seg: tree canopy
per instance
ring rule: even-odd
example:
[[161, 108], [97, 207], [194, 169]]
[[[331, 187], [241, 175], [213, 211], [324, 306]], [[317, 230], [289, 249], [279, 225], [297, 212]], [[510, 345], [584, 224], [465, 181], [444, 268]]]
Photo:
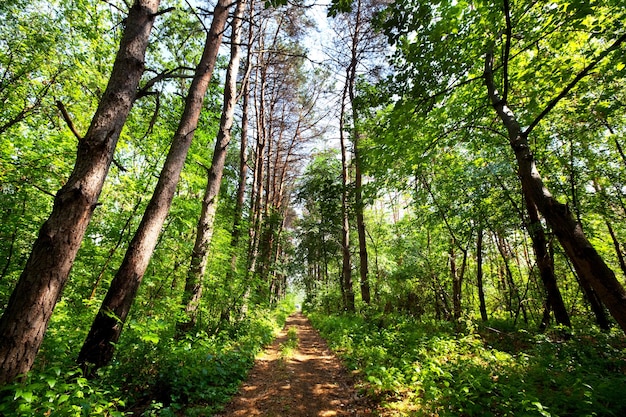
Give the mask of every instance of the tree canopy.
[[[571, 415], [587, 413], [585, 398], [605, 415], [619, 415], [626, 405], [597, 375], [608, 374], [611, 384], [624, 383], [622, 350], [626, 325], [626, 155], [625, 151], [626, 9], [621, 1], [336, 0], [323, 7], [307, 1], [159, 1], [38, 0], [0, 3], [0, 190], [0, 414], [117, 415], [139, 411], [148, 415], [215, 412], [242, 379], [254, 356], [297, 302], [361, 374], [365, 390], [382, 401], [411, 401], [427, 415], [478, 415], [487, 408], [494, 415]], [[514, 370], [521, 369], [534, 379], [564, 355], [602, 355], [596, 364], [580, 361], [571, 366], [593, 368], [594, 374], [579, 374], [574, 408], [545, 397], [533, 379], [527, 395]], [[497, 397], [513, 386], [518, 400], [481, 402], [489, 391]], [[569, 381], [556, 372], [548, 389], [560, 392]], [[465, 354], [473, 370], [461, 370]], [[481, 366], [494, 362], [493, 374]]]

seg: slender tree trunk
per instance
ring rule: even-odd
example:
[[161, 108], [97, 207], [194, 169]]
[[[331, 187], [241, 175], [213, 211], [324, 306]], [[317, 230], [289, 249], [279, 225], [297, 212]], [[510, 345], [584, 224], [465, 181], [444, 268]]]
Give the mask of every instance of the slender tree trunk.
[[624, 254], [621, 248], [621, 245], [613, 229], [609, 220], [605, 220], [605, 224], [610, 235], [613, 243], [620, 268], [624, 276], [626, 276], [626, 262], [624, 258]]
[[113, 356], [115, 344], [119, 339], [124, 324], [156, 244], [164, 222], [167, 216], [194, 133], [197, 127], [204, 99], [212, 74], [228, 14], [229, 0], [219, 0], [214, 10], [212, 23], [208, 33], [204, 50], [190, 87], [184, 110], [156, 187], [139, 226], [129, 246], [121, 266], [116, 274], [79, 354], [78, 363], [86, 369], [90, 368], [92, 372], [109, 363]]
[[360, 282], [361, 298], [366, 304], [370, 303], [371, 299], [369, 277], [368, 254], [366, 236], [366, 228], [363, 211], [364, 205], [362, 195], [362, 175], [360, 167], [360, 154], [358, 150], [359, 142], [355, 140], [355, 199], [355, 207], [359, 245], [360, 273]]
[[17, 376], [30, 370], [40, 346], [54, 307], [65, 285], [76, 255], [95, 208], [111, 163], [118, 138], [135, 99], [139, 83], [144, 70], [144, 60], [149, 37], [159, 5], [159, 0], [136, 0], [129, 12], [124, 32], [108, 84], [85, 137], [79, 142], [75, 165], [67, 182], [56, 195], [52, 212], [41, 228], [30, 256], [0, 321], [0, 385], [7, 383]]
[[182, 302], [185, 307], [185, 312], [188, 318], [186, 322], [179, 323], [177, 330], [178, 334], [182, 334], [188, 331], [195, 325], [198, 307], [202, 294], [203, 283], [208, 259], [209, 249], [214, 230], [214, 223], [217, 206], [217, 200], [222, 180], [228, 146], [231, 140], [231, 130], [233, 125], [236, 102], [236, 86], [239, 69], [241, 29], [243, 13], [246, 5], [246, 0], [238, 0], [232, 23], [231, 48], [231, 55], [225, 79], [224, 101], [220, 124], [210, 169], [208, 171], [208, 180], [202, 204], [201, 214], [198, 221], [196, 237], [191, 259], [191, 263], [188, 273]]
[[[565, 259], [571, 272], [579, 284], [582, 291], [584, 300], [588, 303], [591, 310], [599, 327], [603, 330], [610, 330], [610, 323], [604, 307], [601, 301], [588, 282], [581, 279], [578, 275], [567, 255]], [[553, 255], [553, 251], [551, 247], [552, 257]]]
[[[0, 281], [4, 280], [7, 275], [13, 259], [13, 256], [20, 226], [19, 223], [16, 223], [11, 233], [9, 247], [7, 255], [5, 264], [0, 273]], [[26, 210], [27, 197], [25, 196], [23, 200], [21, 206], [22, 206], [19, 217], [23, 217]], [[12, 213], [10, 208], [7, 217]]]
[[[251, 64], [250, 50], [252, 46], [252, 40], [253, 34], [252, 27], [249, 27], [248, 34], [248, 55], [246, 61], [246, 67], [241, 88], [241, 92], [243, 99], [242, 108], [241, 131], [239, 158], [239, 176], [237, 193], [235, 207], [233, 217], [233, 227], [231, 237], [231, 247], [233, 251], [231, 258], [231, 269], [228, 273], [228, 277], [232, 277], [232, 274], [235, 272], [237, 260], [237, 253], [236, 248], [242, 235], [241, 224], [245, 199], [246, 183], [248, 172], [248, 133], [250, 93], [249, 91]], [[250, 12], [253, 8], [254, 0], [250, 1]]]
[[[249, 27], [248, 36], [248, 54], [241, 88], [241, 92], [243, 99], [242, 107], [241, 134], [239, 156], [239, 176], [237, 193], [233, 217], [233, 225], [230, 245], [232, 253], [231, 252], [230, 268], [227, 272], [226, 277], [226, 283], [232, 283], [237, 271], [238, 255], [238, 248], [242, 233], [242, 223], [246, 189], [247, 184], [248, 162], [248, 134], [249, 112], [249, 102], [250, 98], [249, 85], [251, 66], [250, 50], [253, 36], [252, 27]], [[245, 290], [242, 296], [245, 304], [246, 295], [250, 288], [249, 283], [244, 282]], [[237, 307], [237, 301], [241, 298], [238, 294], [232, 297], [232, 307]], [[250, 2], [249, 10], [252, 10], [254, 6], [254, 0]], [[230, 310], [224, 314], [230, 316]]]
[[450, 259], [451, 274], [453, 282], [453, 317], [458, 320], [462, 314], [462, 287], [464, 275], [467, 263], [467, 250], [461, 249], [463, 256], [460, 272], [458, 269], [456, 263], [456, 255], [453, 247], [456, 246], [456, 242], [454, 238], [452, 238], [450, 244], [451, 244], [449, 253]]
[[449, 252], [450, 268], [450, 272], [452, 280], [453, 315], [454, 319], [459, 319], [461, 316], [461, 282], [459, 278], [456, 263], [456, 255], [454, 249], [454, 243], [453, 238], [450, 247]]
[[477, 282], [479, 302], [479, 308], [481, 316], [482, 321], [488, 321], [488, 316], [486, 306], [484, 290], [483, 279], [483, 256], [482, 252], [483, 248], [483, 229], [479, 228], [477, 232], [476, 254], [477, 258], [476, 260], [477, 264]]
[[[263, 198], [263, 189], [265, 170], [265, 159], [267, 135], [266, 129], [265, 114], [266, 73], [267, 69], [263, 61], [264, 53], [260, 52], [258, 60], [260, 68], [258, 68], [256, 73], [257, 81], [255, 84], [256, 118], [257, 132], [255, 158], [254, 160], [253, 191], [251, 197], [251, 212], [252, 224], [250, 230], [250, 240], [248, 258], [248, 274], [256, 275], [258, 253], [261, 234], [261, 224], [263, 220], [262, 204]], [[259, 47], [262, 52], [264, 49], [263, 37], [261, 36]]]
[[519, 306], [521, 303], [518, 290], [514, 280], [512, 271], [509, 262], [509, 255], [506, 244], [505, 238], [501, 236], [499, 232], [494, 232], [497, 247], [503, 261], [503, 270], [504, 274], [502, 276], [503, 290], [505, 291], [507, 302], [507, 307], [512, 317], [514, 313], [513, 303], [515, 298], [517, 300], [517, 307], [516, 311], [519, 311]]
[[500, 97], [495, 87], [492, 70], [492, 56], [488, 54], [485, 67], [485, 80], [489, 96], [496, 111], [508, 133], [509, 140], [517, 161], [518, 173], [524, 192], [544, 217], [561, 244], [582, 281], [587, 281], [618, 323], [622, 329], [626, 332], [626, 292], [617, 279], [615, 275], [588, 240], [582, 229], [581, 225], [576, 221], [567, 205], [558, 202], [546, 187], [537, 168], [528, 142], [527, 131], [523, 131], [514, 113], [508, 106], [506, 101]]
[[355, 14], [356, 18], [351, 41], [351, 61], [347, 71], [348, 94], [352, 113], [352, 127], [354, 148], [355, 166], [355, 209], [359, 247], [359, 263], [361, 299], [369, 305], [371, 299], [368, 275], [369, 271], [365, 221], [364, 220], [364, 205], [362, 195], [362, 177], [361, 168], [362, 164], [359, 147], [362, 134], [358, 125], [358, 114], [355, 104], [355, 89], [358, 58], [360, 37], [362, 30], [362, 4], [360, 0], [357, 0]]
[[351, 260], [349, 236], [349, 226], [348, 193], [349, 178], [348, 173], [347, 145], [345, 136], [344, 121], [346, 116], [345, 108], [345, 104], [348, 87], [346, 83], [342, 99], [340, 117], [340, 142], [342, 166], [342, 236], [341, 240], [342, 260], [342, 267], [341, 278], [344, 301], [344, 308], [350, 312], [355, 312], [355, 299], [352, 279]]
[[[610, 221], [610, 216], [608, 216], [606, 212], [608, 210], [602, 210], [604, 211], [603, 215], [608, 232], [611, 237], [618, 261], [622, 273], [626, 278], [626, 261], [624, 258], [624, 253], [621, 247], [621, 245], [617, 236], [615, 233]], [[604, 190], [598, 183], [598, 182], [594, 180], [593, 186], [596, 193], [599, 197], [605, 201], [609, 201]], [[610, 133], [614, 133], [612, 129]], [[622, 209], [625, 211], [622, 204]]]

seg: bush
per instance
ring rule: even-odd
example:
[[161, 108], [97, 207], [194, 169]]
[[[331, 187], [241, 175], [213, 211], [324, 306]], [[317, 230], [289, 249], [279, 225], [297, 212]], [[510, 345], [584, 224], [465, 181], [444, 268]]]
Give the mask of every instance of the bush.
[[143, 415], [148, 416], [209, 415], [220, 408], [233, 395], [251, 367], [258, 352], [273, 340], [276, 334], [284, 325], [286, 318], [294, 309], [293, 300], [289, 299], [272, 310], [258, 307], [240, 322], [213, 336], [200, 332], [178, 341], [173, 339], [173, 324], [160, 320], [129, 324], [120, 343], [114, 360], [110, 366], [100, 369], [96, 379], [86, 380], [79, 369], [74, 367], [72, 357], [61, 355], [58, 363], [41, 363], [22, 380], [0, 388], [0, 416], [106, 416]]
[[355, 315], [334, 316], [311, 314], [311, 320], [331, 345], [360, 376], [360, 387], [379, 400], [384, 406], [417, 416], [537, 416], [596, 415], [609, 416], [626, 415], [626, 400], [619, 392], [626, 382], [626, 361], [623, 355], [624, 339], [622, 335], [608, 335], [588, 329], [586, 334], [572, 335], [565, 341], [558, 332], [553, 335], [533, 334], [524, 330], [518, 330], [514, 333], [497, 333], [498, 348], [493, 347], [494, 342], [472, 325], [468, 325], [461, 331], [455, 330], [454, 323], [431, 320], [420, 320], [401, 315], [360, 317]]

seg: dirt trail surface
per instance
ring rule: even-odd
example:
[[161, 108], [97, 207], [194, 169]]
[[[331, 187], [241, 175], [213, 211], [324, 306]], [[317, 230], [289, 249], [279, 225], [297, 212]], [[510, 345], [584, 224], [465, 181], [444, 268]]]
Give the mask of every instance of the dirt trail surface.
[[[274, 342], [257, 360], [247, 379], [240, 388], [239, 392], [217, 417], [254, 416], [275, 417], [313, 417], [346, 416], [370, 417], [373, 415], [366, 403], [354, 390], [352, 378], [336, 357], [329, 351], [325, 342], [311, 325], [308, 319], [299, 312], [288, 318], [285, 327]], [[288, 340], [288, 330], [294, 328], [298, 337], [298, 347], [290, 353], [283, 349]]]

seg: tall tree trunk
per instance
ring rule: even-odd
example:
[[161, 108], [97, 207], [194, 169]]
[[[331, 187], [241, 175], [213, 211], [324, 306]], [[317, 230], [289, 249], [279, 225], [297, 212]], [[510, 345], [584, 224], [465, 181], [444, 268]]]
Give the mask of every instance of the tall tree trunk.
[[547, 240], [540, 219], [537, 209], [529, 197], [525, 195], [524, 199], [529, 217], [529, 222], [527, 229], [530, 235], [536, 258], [537, 264], [543, 284], [547, 294], [547, 299], [550, 307], [554, 313], [556, 323], [571, 327], [569, 316], [559, 289], [557, 283], [554, 273], [554, 267], [553, 260], [548, 250]]
[[[252, 43], [253, 33], [251, 25], [248, 32], [248, 54], [241, 88], [241, 92], [243, 99], [242, 108], [241, 133], [239, 155], [239, 175], [237, 192], [233, 218], [233, 225], [230, 246], [232, 251], [230, 263], [230, 268], [227, 272], [226, 277], [226, 282], [231, 283], [237, 271], [238, 255], [238, 248], [242, 233], [242, 227], [243, 213], [247, 183], [248, 167], [248, 136], [249, 108], [250, 94], [249, 90], [251, 65], [251, 60], [250, 51]], [[246, 295], [250, 288], [249, 284], [245, 281], [243, 291], [238, 294], [234, 294], [231, 298], [232, 302], [231, 307], [237, 307], [238, 300], [244, 299], [241, 305], [245, 304]], [[250, 2], [249, 10], [252, 10], [254, 6], [254, 0]], [[230, 311], [224, 311], [224, 316], [230, 316]]]
[[217, 199], [221, 185], [227, 152], [227, 148], [231, 140], [231, 131], [233, 124], [236, 101], [236, 84], [239, 71], [241, 30], [243, 13], [246, 5], [246, 0], [238, 0], [232, 22], [231, 49], [231, 54], [225, 80], [224, 99], [222, 114], [211, 166], [208, 172], [208, 179], [202, 204], [201, 214], [198, 221], [196, 237], [191, 259], [191, 263], [188, 273], [182, 302], [188, 319], [186, 322], [180, 322], [177, 328], [178, 334], [182, 334], [190, 330], [196, 323], [197, 312], [202, 293], [203, 283], [208, 259], [209, 249], [214, 230], [214, 223], [217, 206]]
[[483, 281], [483, 256], [482, 252], [483, 248], [483, 230], [481, 226], [477, 232], [476, 254], [477, 272], [477, 282], [479, 302], [479, 308], [481, 316], [482, 321], [488, 321], [488, 316], [486, 306], [484, 290]]
[[118, 138], [135, 99], [139, 83], [144, 70], [145, 53], [150, 33], [158, 10], [159, 0], [136, 0], [129, 11], [124, 32], [108, 84], [86, 134], [78, 144], [75, 166], [67, 182], [56, 195], [52, 212], [41, 228], [29, 258], [0, 321], [0, 385], [7, 383], [17, 376], [30, 370], [40, 346], [54, 307], [65, 285], [76, 255], [95, 208], [111, 163]]
[[156, 244], [164, 222], [167, 216], [194, 133], [197, 127], [204, 99], [212, 74], [228, 14], [229, 0], [219, 0], [214, 10], [212, 23], [208, 33], [204, 50], [190, 87], [184, 110], [156, 187], [139, 226], [129, 246], [122, 264], [111, 283], [110, 287], [79, 354], [78, 362], [82, 367], [93, 371], [109, 363], [113, 356], [115, 343], [119, 340], [124, 324]]
[[622, 329], [626, 332], [626, 292], [617, 280], [615, 275], [588, 240], [582, 229], [581, 225], [574, 218], [567, 205], [558, 202], [546, 187], [536, 166], [535, 161], [528, 142], [528, 129], [523, 131], [514, 113], [508, 106], [506, 100], [501, 97], [496, 89], [493, 77], [492, 66], [493, 57], [488, 53], [485, 62], [485, 70], [484, 74], [489, 96], [494, 108], [508, 132], [508, 136], [517, 161], [518, 173], [524, 192], [544, 217], [557, 237], [578, 274], [581, 281], [587, 281], [618, 323]]
[[261, 224], [263, 220], [262, 202], [263, 200], [263, 180], [265, 173], [265, 166], [264, 162], [265, 158], [267, 137], [265, 115], [266, 74], [267, 70], [266, 65], [263, 64], [264, 48], [263, 36], [260, 37], [258, 65], [255, 84], [256, 118], [257, 133], [256, 142], [254, 164], [253, 187], [251, 198], [251, 214], [252, 222], [250, 230], [250, 239], [248, 255], [248, 265], [247, 274], [255, 275], [261, 234]]
[[362, 179], [360, 153], [358, 150], [359, 142], [355, 137], [354, 147], [355, 161], [355, 206], [359, 246], [360, 274], [360, 282], [361, 298], [366, 304], [370, 303], [371, 299], [369, 277], [369, 273], [367, 243], [366, 228], [363, 211], [364, 205], [362, 194]]
[[352, 279], [351, 260], [349, 234], [349, 214], [348, 199], [349, 171], [347, 153], [347, 141], [345, 137], [345, 129], [344, 129], [346, 114], [345, 108], [346, 104], [346, 97], [348, 89], [348, 84], [346, 83], [341, 103], [340, 122], [340, 129], [339, 127], [342, 168], [342, 236], [341, 240], [342, 264], [341, 280], [342, 284], [344, 303], [344, 308], [350, 312], [355, 312], [355, 299]]
[[361, 299], [369, 305], [371, 299], [370, 292], [370, 287], [368, 277], [369, 272], [365, 222], [363, 213], [364, 207], [362, 195], [362, 177], [361, 168], [362, 164], [359, 147], [362, 134], [358, 125], [358, 114], [355, 104], [355, 89], [360, 37], [362, 30], [362, 4], [360, 0], [357, 0], [355, 14], [356, 18], [352, 36], [351, 55], [351, 61], [347, 71], [348, 94], [352, 113], [352, 126], [354, 150], [355, 178], [355, 209], [359, 247], [359, 263]]
[[[253, 33], [251, 24], [248, 30], [248, 40], [247, 44], [248, 50], [241, 90], [243, 100], [242, 107], [241, 132], [239, 156], [239, 176], [235, 207], [233, 217], [233, 228], [231, 236], [231, 248], [233, 248], [233, 253], [231, 257], [231, 270], [227, 273], [230, 278], [235, 271], [237, 260], [237, 253], [236, 248], [242, 235], [241, 224], [245, 199], [246, 186], [248, 171], [248, 134], [249, 112], [250, 93], [249, 91], [251, 66], [251, 53]], [[251, 0], [249, 10], [252, 11], [254, 6], [254, 0]]]

